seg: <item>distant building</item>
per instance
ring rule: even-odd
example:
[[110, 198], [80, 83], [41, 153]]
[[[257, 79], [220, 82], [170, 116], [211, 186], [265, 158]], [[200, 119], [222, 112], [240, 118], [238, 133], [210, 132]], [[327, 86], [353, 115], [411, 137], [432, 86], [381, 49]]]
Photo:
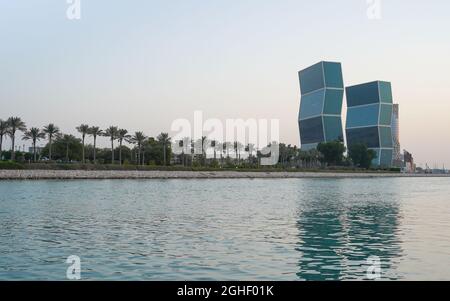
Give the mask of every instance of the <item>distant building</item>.
[[[42, 150], [43, 152], [44, 147], [36, 147], [36, 152], [38, 155], [41, 154]], [[29, 147], [28, 152], [30, 153], [34, 153], [34, 151], [33, 147]]]
[[405, 172], [410, 173], [414, 173], [416, 170], [416, 166], [414, 162], [414, 158], [413, 158], [412, 154], [405, 150], [404, 151], [404, 156], [403, 154], [404, 160], [404, 168]]
[[368, 148], [373, 149], [377, 154], [377, 158], [373, 160], [373, 164], [379, 166], [392, 166], [393, 150], [393, 144], [392, 131], [391, 127], [393, 106], [392, 92], [391, 83], [382, 81], [376, 81], [353, 86], [346, 88], [347, 102], [347, 115], [346, 128], [347, 146], [358, 143], [365, 144]]
[[397, 104], [393, 104], [392, 119], [391, 126], [392, 130], [393, 150], [393, 166], [400, 167], [402, 166], [402, 158], [400, 142], [399, 125], [399, 105]]
[[298, 121], [299, 125], [301, 144], [301, 150], [315, 149], [320, 142], [325, 142], [339, 140], [343, 141], [343, 134], [341, 117], [344, 88], [341, 64], [332, 62], [321, 62], [299, 72], [299, 77], [301, 93], [301, 101]]

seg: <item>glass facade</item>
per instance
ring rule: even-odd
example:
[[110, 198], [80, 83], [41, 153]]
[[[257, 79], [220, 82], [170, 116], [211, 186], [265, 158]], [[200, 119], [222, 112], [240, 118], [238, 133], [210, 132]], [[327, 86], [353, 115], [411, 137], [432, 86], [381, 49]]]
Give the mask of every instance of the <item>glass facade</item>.
[[341, 117], [331, 116], [323, 116], [323, 121], [325, 136], [325, 140], [328, 141], [344, 141], [343, 136], [342, 124]]
[[380, 100], [381, 101], [379, 102], [392, 104], [393, 103], [392, 92], [391, 84], [388, 82], [383, 82], [381, 81], [377, 83], [379, 83]]
[[313, 117], [316, 117], [321, 115], [323, 110], [325, 92], [324, 88], [320, 90], [316, 91], [308, 94], [303, 97], [302, 98], [300, 110], [300, 119], [305, 119]]
[[370, 105], [352, 107], [348, 107], [347, 116], [346, 128], [351, 128], [369, 126], [377, 126], [378, 122], [379, 113], [379, 105], [375, 104]]
[[378, 82], [369, 83], [345, 88], [346, 92], [347, 103], [348, 107], [352, 107], [376, 103], [379, 103], [379, 95]]
[[381, 147], [386, 148], [391, 148], [393, 147], [392, 140], [392, 134], [391, 127], [389, 126], [381, 126], [380, 128], [379, 126], [380, 145]]
[[381, 104], [380, 107], [380, 113], [379, 124], [382, 125], [391, 125], [392, 117], [392, 113], [393, 109], [392, 105]]
[[311, 92], [325, 87], [324, 80], [323, 64], [321, 62], [305, 69], [305, 70], [299, 72], [300, 86], [302, 95], [304, 95]]
[[349, 146], [354, 144], [361, 143], [365, 144], [368, 148], [376, 148], [380, 147], [379, 134], [377, 125], [373, 127], [357, 128], [348, 129], [346, 130], [347, 138], [347, 143]]
[[393, 109], [392, 106], [392, 90], [390, 82], [376, 81], [346, 88], [348, 110], [347, 115], [346, 129], [347, 145], [349, 146], [356, 143], [362, 143], [376, 152], [377, 157], [372, 164], [382, 166], [392, 166], [393, 147], [391, 126]]
[[341, 63], [321, 62], [299, 72], [299, 78], [301, 94], [301, 99], [299, 115], [299, 126], [302, 149], [306, 150], [316, 147], [318, 143], [322, 142], [338, 140], [343, 140], [342, 120], [341, 117], [344, 88], [343, 81]]
[[321, 116], [317, 117], [303, 120], [300, 121], [300, 126], [302, 129], [301, 134], [301, 138], [302, 144], [309, 144], [318, 143], [318, 141], [324, 141], [324, 135], [322, 117]]
[[323, 114], [330, 115], [341, 115], [342, 111], [342, 107], [344, 90], [338, 89], [327, 89], [325, 95], [325, 101], [323, 110]]

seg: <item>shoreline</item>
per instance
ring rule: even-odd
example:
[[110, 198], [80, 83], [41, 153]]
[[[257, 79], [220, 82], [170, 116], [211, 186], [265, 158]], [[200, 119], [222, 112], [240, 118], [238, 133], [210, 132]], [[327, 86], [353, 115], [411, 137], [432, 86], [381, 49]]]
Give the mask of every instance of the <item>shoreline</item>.
[[133, 179], [279, 179], [312, 178], [331, 178], [335, 179], [348, 178], [410, 178], [414, 177], [418, 178], [431, 177], [450, 177], [448, 174], [412, 174], [390, 173], [364, 173], [336, 172], [332, 171], [328, 172], [268, 172], [224, 171], [158, 171], [154, 170], [150, 171], [108, 170], [97, 171], [75, 170], [0, 170], [0, 181], [9, 180], [80, 180]]

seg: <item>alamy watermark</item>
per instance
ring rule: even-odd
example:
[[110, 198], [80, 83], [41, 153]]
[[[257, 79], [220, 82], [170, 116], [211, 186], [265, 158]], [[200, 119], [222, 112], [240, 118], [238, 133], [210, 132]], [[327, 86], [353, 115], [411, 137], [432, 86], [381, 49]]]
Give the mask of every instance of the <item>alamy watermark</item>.
[[382, 272], [381, 265], [381, 259], [377, 256], [370, 256], [366, 261], [366, 263], [368, 266], [366, 275], [368, 280], [376, 280], [381, 279], [381, 270]]
[[72, 20], [80, 20], [81, 18], [81, 0], [66, 0], [67, 4], [69, 5], [66, 11], [66, 15], [67, 19]]
[[80, 280], [81, 278], [81, 258], [75, 255], [71, 255], [66, 259], [66, 263], [70, 265], [67, 269], [66, 271], [66, 275], [67, 279], [72, 280]]
[[171, 129], [175, 134], [172, 140], [172, 150], [174, 154], [179, 155], [183, 154], [204, 155], [208, 158], [213, 158], [216, 149], [220, 146], [224, 149], [235, 149], [237, 144], [243, 146], [250, 154], [254, 151], [258, 151], [262, 155], [261, 160], [261, 165], [267, 166], [276, 165], [279, 159], [279, 119], [227, 119], [225, 123], [218, 119], [209, 119], [203, 120], [203, 111], [195, 111], [193, 124], [187, 119], [178, 119], [173, 121]]
[[382, 19], [382, 0], [366, 0], [367, 2], [368, 7], [367, 8], [367, 16], [369, 20], [378, 20]]

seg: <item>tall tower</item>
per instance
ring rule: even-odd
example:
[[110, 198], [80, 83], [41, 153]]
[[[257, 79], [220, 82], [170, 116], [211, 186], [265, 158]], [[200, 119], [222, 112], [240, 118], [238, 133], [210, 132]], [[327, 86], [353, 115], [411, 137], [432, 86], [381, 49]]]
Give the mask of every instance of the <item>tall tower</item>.
[[343, 141], [343, 135], [341, 115], [344, 89], [341, 64], [333, 62], [320, 62], [299, 72], [299, 77], [301, 93], [301, 99], [299, 115], [299, 126], [301, 145], [301, 150], [309, 150], [317, 147], [320, 142], [326, 142], [338, 140]]
[[393, 104], [393, 110], [391, 127], [392, 127], [393, 149], [393, 165], [399, 167], [401, 167], [402, 163], [401, 150], [400, 144], [399, 123], [399, 104]]
[[347, 121], [346, 126], [347, 146], [357, 143], [361, 143], [372, 149], [377, 153], [377, 157], [372, 164], [382, 166], [391, 166], [393, 155], [393, 142], [391, 126], [393, 111], [393, 105], [391, 83], [379, 81], [346, 87], [347, 103]]

